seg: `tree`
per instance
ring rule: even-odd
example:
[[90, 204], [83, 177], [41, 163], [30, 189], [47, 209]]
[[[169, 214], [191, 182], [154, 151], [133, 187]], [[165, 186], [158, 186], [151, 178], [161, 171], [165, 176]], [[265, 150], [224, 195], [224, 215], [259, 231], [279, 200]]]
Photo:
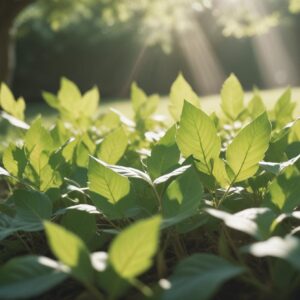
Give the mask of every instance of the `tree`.
[[12, 30], [14, 22], [16, 18], [19, 14], [25, 8], [35, 0], [0, 0], [0, 81], [10, 82], [14, 62], [13, 53], [14, 53], [13, 48]]
[[[246, 0], [227, 1], [209, 0], [146, 0], [142, 1], [122, 0], [82, 0], [78, 1], [72, 0], [0, 0], [0, 81], [9, 82], [12, 76], [13, 66], [13, 34], [14, 24], [17, 18], [29, 5], [35, 3], [29, 7], [37, 12], [32, 17], [39, 17], [49, 20], [53, 30], [57, 30], [73, 22], [77, 22], [81, 19], [95, 17], [95, 10], [99, 12], [97, 20], [99, 26], [112, 28], [116, 25], [132, 24], [135, 28], [138, 36], [142, 37], [146, 45], [153, 45], [160, 44], [166, 52], [171, 51], [172, 47], [172, 33], [193, 29], [196, 20], [203, 10], [210, 10], [218, 23], [222, 26], [224, 35], [229, 35], [237, 37], [251, 36], [255, 34], [263, 34], [273, 27], [278, 25], [281, 18], [285, 16], [287, 11], [294, 13], [300, 13], [300, 0], [289, 0], [288, 10], [285, 2], [270, 0], [263, 1], [259, 0]], [[137, 21], [139, 25], [135, 26]]]

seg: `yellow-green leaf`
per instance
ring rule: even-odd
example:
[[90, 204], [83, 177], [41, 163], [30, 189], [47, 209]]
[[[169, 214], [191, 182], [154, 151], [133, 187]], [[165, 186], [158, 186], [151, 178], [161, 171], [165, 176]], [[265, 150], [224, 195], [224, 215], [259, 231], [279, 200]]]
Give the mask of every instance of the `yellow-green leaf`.
[[152, 264], [154, 256], [157, 250], [159, 242], [159, 237], [161, 218], [159, 215], [151, 218], [137, 222], [122, 231], [112, 243], [109, 250], [109, 261], [117, 273], [122, 277], [128, 279], [132, 279], [138, 276], [150, 268]]
[[24, 99], [21, 97], [17, 100], [16, 101], [12, 93], [6, 84], [2, 83], [1, 85], [0, 92], [0, 104], [4, 111], [5, 111], [9, 114], [20, 120], [24, 120], [24, 117], [25, 103]]
[[240, 113], [242, 112], [243, 108], [244, 91], [239, 81], [235, 75], [231, 74], [228, 79], [224, 82], [221, 92], [221, 106], [224, 113], [232, 120], [233, 120], [237, 119]]
[[90, 255], [83, 241], [76, 235], [60, 226], [45, 220], [44, 225], [48, 243], [54, 255], [63, 263], [68, 266], [71, 270], [73, 275], [78, 279], [83, 282], [91, 282], [93, 279], [93, 270], [90, 259]]
[[208, 115], [188, 102], [185, 101], [176, 138], [179, 148], [184, 157], [188, 157], [192, 155], [198, 162], [197, 166], [204, 172], [211, 175], [212, 169], [212, 160], [218, 158], [221, 147], [220, 137], [217, 135], [217, 131], [213, 122]]
[[233, 181], [236, 182], [242, 181], [254, 175], [259, 167], [258, 163], [264, 158], [265, 153], [268, 149], [271, 131], [271, 125], [269, 121], [266, 113], [263, 113], [239, 132], [239, 133], [234, 139], [228, 147], [226, 154], [226, 158], [229, 166], [233, 172], [234, 176]]
[[180, 73], [177, 78], [174, 82], [171, 87], [170, 94], [170, 101], [169, 110], [172, 116], [175, 121], [179, 121], [185, 100], [193, 104], [194, 106], [199, 107], [200, 105], [200, 99], [185, 79], [181, 73]]
[[88, 173], [89, 183], [89, 187], [90, 191], [97, 193], [102, 196], [106, 198], [110, 203], [115, 204], [128, 194], [130, 190], [130, 183], [128, 178], [117, 173], [113, 171], [109, 168], [105, 166], [100, 161], [93, 157], [91, 157], [89, 163]]
[[147, 96], [144, 91], [140, 88], [139, 87], [136, 82], [133, 82], [131, 86], [131, 100], [134, 111], [137, 113], [141, 106], [142, 105], [147, 101]]
[[109, 164], [116, 164], [121, 158], [124, 154], [128, 145], [128, 138], [123, 128], [121, 127], [120, 127], [105, 137], [103, 141], [100, 146], [99, 150], [97, 154], [97, 157]]

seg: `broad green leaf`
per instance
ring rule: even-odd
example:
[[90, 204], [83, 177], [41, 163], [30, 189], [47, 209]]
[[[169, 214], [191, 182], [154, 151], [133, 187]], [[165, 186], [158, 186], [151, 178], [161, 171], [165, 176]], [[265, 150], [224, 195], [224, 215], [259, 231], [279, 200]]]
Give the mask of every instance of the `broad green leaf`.
[[225, 188], [229, 186], [230, 184], [230, 179], [227, 173], [226, 169], [226, 165], [224, 161], [220, 158], [216, 158], [214, 161], [213, 168], [213, 175], [221, 187]]
[[136, 117], [136, 119], [140, 119], [144, 120], [146, 119], [154, 113], [157, 108], [159, 101], [159, 97], [160, 96], [156, 95], [147, 96], [145, 92], [134, 82], [131, 87], [131, 101]]
[[281, 96], [276, 103], [274, 108], [274, 112], [276, 123], [280, 126], [284, 125], [289, 122], [292, 121], [293, 117], [293, 112], [295, 108], [296, 104], [296, 103], [291, 101], [291, 90], [289, 87]]
[[50, 219], [52, 214], [52, 203], [46, 194], [34, 191], [20, 190], [16, 190], [10, 199], [10, 200], [14, 202], [16, 207], [16, 213], [15, 222], [18, 226], [25, 225], [32, 227], [32, 229], [37, 228], [35, 229], [40, 230], [43, 228], [42, 225], [43, 220]]
[[234, 174], [233, 182], [238, 182], [247, 179], [255, 174], [259, 166], [259, 162], [264, 158], [265, 153], [268, 149], [271, 131], [271, 125], [265, 112], [257, 118], [240, 131], [238, 134], [229, 145], [226, 152], [226, 156], [227, 162]]
[[128, 138], [123, 128], [121, 127], [120, 127], [105, 137], [103, 141], [100, 145], [99, 151], [97, 153], [97, 157], [102, 160], [109, 164], [116, 164], [121, 158], [124, 154], [127, 148], [128, 144]]
[[293, 142], [300, 141], [300, 118], [298, 118], [293, 122], [291, 123], [293, 124], [291, 130], [290, 141]]
[[19, 148], [14, 145], [10, 145], [10, 146], [6, 148], [3, 154], [2, 161], [3, 159], [3, 164], [7, 171], [14, 176], [20, 178], [22, 178], [25, 168], [27, 164], [27, 158], [25, 154], [25, 152], [23, 148]]
[[278, 175], [283, 172], [289, 167], [295, 165], [295, 164], [300, 158], [300, 154], [295, 157], [287, 161], [279, 163], [273, 162], [267, 162], [263, 161], [259, 163], [260, 167], [266, 171], [275, 174], [273, 175]]
[[82, 97], [82, 98], [80, 102], [80, 107], [77, 108], [81, 110], [80, 111], [85, 115], [83, 116], [91, 117], [97, 112], [99, 103], [100, 96], [99, 91], [97, 87], [95, 87], [85, 93]]
[[170, 278], [171, 287], [163, 293], [162, 300], [180, 300], [184, 299], [195, 300], [203, 300], [210, 299], [217, 291], [223, 283], [239, 275], [244, 272], [244, 269], [238, 266], [233, 265], [222, 258], [214, 255], [206, 254], [193, 254], [193, 255], [185, 259], [178, 264], [173, 275]]
[[176, 137], [177, 143], [182, 154], [186, 158], [192, 155], [198, 161], [198, 165], [201, 171], [208, 174], [212, 174], [212, 160], [217, 159], [219, 155], [221, 147], [221, 143], [214, 124], [212, 120], [205, 113], [188, 102], [185, 101]]
[[142, 105], [147, 101], [147, 96], [144, 91], [140, 88], [138, 87], [137, 83], [133, 82], [131, 86], [131, 102], [135, 113], [137, 113]]
[[202, 202], [203, 188], [199, 178], [196, 170], [193, 167], [188, 169], [185, 173], [180, 176], [168, 186], [165, 196], [162, 203], [162, 208], [164, 220], [164, 225], [168, 226], [176, 224], [189, 217], [198, 213], [199, 213], [198, 209]]
[[185, 165], [176, 169], [171, 172], [157, 178], [153, 181], [153, 184], [158, 185], [166, 182], [171, 179], [173, 179], [179, 176], [187, 171], [191, 166], [192, 165]]
[[253, 97], [250, 101], [248, 105], [248, 110], [251, 117], [254, 118], [258, 117], [261, 114], [266, 111], [266, 108], [264, 104], [262, 99], [256, 91]]
[[140, 179], [146, 182], [150, 185], [151, 185], [152, 187], [153, 183], [149, 175], [146, 173], [140, 170], [135, 168], [122, 166], [118, 165], [111, 165], [99, 160], [95, 158], [93, 158], [104, 166], [108, 168], [114, 172], [126, 177]]
[[128, 194], [130, 190], [130, 183], [128, 178], [117, 173], [112, 170], [106, 166], [100, 161], [95, 158], [91, 157], [90, 159], [88, 171], [89, 187], [90, 191], [97, 193], [106, 198], [110, 203], [115, 204]]
[[94, 205], [84, 204], [77, 204], [79, 205], [69, 206], [65, 208], [60, 209], [54, 213], [56, 214], [54, 215], [62, 215], [68, 212], [68, 211], [75, 210], [88, 213], [89, 214], [100, 214], [100, 212]]
[[72, 273], [74, 277], [83, 282], [89, 282], [93, 281], [93, 270], [90, 259], [90, 255], [83, 241], [76, 235], [60, 226], [50, 222], [46, 221], [44, 223], [48, 243], [54, 255], [63, 263], [70, 268]]
[[[83, 210], [76, 209], [72, 208], [74, 209], [68, 209], [66, 213], [63, 216], [61, 220], [61, 225], [68, 230], [72, 232], [82, 239], [86, 244], [88, 244], [96, 233], [97, 230], [96, 223], [95, 215], [90, 213]], [[80, 225], [83, 224], [82, 226]]]
[[9, 198], [9, 202], [13, 203], [15, 204], [14, 215], [10, 216], [2, 214], [0, 214], [0, 240], [4, 239], [9, 236], [14, 234], [17, 232], [32, 232], [39, 231], [43, 229], [43, 220], [51, 218], [52, 212], [52, 203], [49, 198], [45, 194], [34, 191], [20, 190], [15, 190], [13, 195]]
[[43, 256], [23, 256], [12, 259], [0, 268], [0, 299], [28, 299], [39, 295], [49, 290], [66, 279], [67, 268], [55, 261]]
[[242, 87], [239, 81], [234, 74], [231, 74], [228, 79], [224, 82], [221, 92], [221, 106], [224, 113], [232, 120], [236, 120], [244, 108], [243, 102], [244, 98], [244, 92]]
[[187, 101], [197, 107], [199, 107], [200, 103], [200, 99], [199, 98], [185, 79], [181, 73], [180, 73], [174, 82], [171, 87], [169, 98], [170, 98], [169, 110], [172, 116], [175, 121], [179, 121], [182, 111], [184, 105], [184, 101]]
[[300, 197], [299, 199], [300, 187], [299, 182], [300, 176], [293, 176], [289, 178], [286, 174], [282, 174], [275, 180], [271, 183], [269, 187], [269, 191], [270, 195], [269, 200], [273, 206], [274, 205], [280, 212], [290, 213], [297, 207], [300, 205]]
[[[138, 113], [138, 117], [142, 119], [146, 119], [152, 115], [156, 110], [158, 106], [159, 102], [160, 99], [158, 95], [154, 94], [155, 95], [150, 95], [147, 100], [140, 108]], [[122, 120], [124, 120], [123, 118]]]
[[172, 126], [153, 148], [150, 156], [147, 160], [147, 167], [150, 174], [153, 179], [157, 178], [168, 172], [172, 168], [177, 165], [180, 157], [180, 152], [176, 143], [175, 137], [176, 131], [176, 127]]
[[157, 250], [159, 242], [159, 231], [161, 220], [161, 216], [157, 216], [137, 222], [127, 228], [116, 237], [109, 248], [109, 261], [117, 273], [122, 277], [128, 279], [132, 279], [140, 275], [151, 267], [153, 258]]
[[54, 150], [54, 145], [53, 140], [49, 131], [42, 126], [42, 122], [39, 116], [32, 124], [30, 128], [26, 133], [24, 141], [25, 142], [25, 146], [29, 154], [29, 158], [32, 165], [37, 173], [40, 174], [42, 168], [47, 164], [48, 160], [48, 153]]
[[59, 100], [56, 96], [51, 93], [47, 92], [42, 92], [42, 96], [45, 101], [46, 101], [49, 106], [59, 110]]
[[[90, 134], [85, 133], [85, 134], [81, 136], [77, 143], [75, 152], [76, 160], [76, 164], [81, 167], [87, 167], [89, 160], [89, 156], [94, 154], [96, 147], [95, 143], [89, 135]], [[71, 146], [71, 148], [70, 151], [72, 148]]]
[[265, 241], [255, 243], [250, 245], [243, 248], [243, 251], [251, 254], [257, 257], [261, 257], [270, 256], [280, 258], [288, 262], [295, 268], [300, 271], [300, 241], [298, 238], [291, 236], [287, 236], [283, 238], [278, 236], [269, 238]]
[[81, 99], [81, 93], [75, 83], [64, 77], [62, 77], [60, 85], [60, 89], [58, 93], [58, 98], [60, 102], [60, 105], [68, 111], [73, 110], [74, 106], [74, 104], [79, 103]]
[[0, 114], [1, 117], [6, 120], [12, 125], [18, 128], [25, 129], [23, 130], [28, 130], [30, 127], [27, 123], [7, 113], [3, 111], [1, 111]]
[[0, 105], [3, 109], [5, 111], [9, 114], [18, 119], [23, 121], [24, 119], [25, 102], [23, 98], [20, 98], [16, 101], [12, 93], [8, 87], [5, 83], [2, 83], [0, 87]]
[[259, 240], [262, 240], [269, 237], [271, 232], [271, 227], [272, 223], [276, 216], [270, 209], [261, 207], [263, 208], [249, 208], [234, 214], [231, 214], [224, 211], [209, 208], [205, 210], [207, 213], [216, 218], [223, 220], [226, 225], [231, 228], [248, 234]]

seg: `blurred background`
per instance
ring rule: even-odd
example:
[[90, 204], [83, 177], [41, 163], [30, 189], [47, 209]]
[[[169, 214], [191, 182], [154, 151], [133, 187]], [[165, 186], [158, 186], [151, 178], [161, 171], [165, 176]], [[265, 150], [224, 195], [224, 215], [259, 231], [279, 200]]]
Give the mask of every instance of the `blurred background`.
[[0, 81], [8, 82], [16, 95], [23, 95], [27, 101], [41, 101], [41, 90], [57, 92], [60, 77], [65, 76], [78, 84], [82, 91], [96, 84], [100, 89], [102, 97], [107, 99], [128, 97], [130, 84], [135, 80], [148, 93], [166, 94], [180, 70], [200, 95], [218, 93], [222, 83], [229, 73], [234, 72], [247, 90], [255, 86], [264, 89], [289, 85], [300, 86], [300, 0], [106, 0], [0, 0]]

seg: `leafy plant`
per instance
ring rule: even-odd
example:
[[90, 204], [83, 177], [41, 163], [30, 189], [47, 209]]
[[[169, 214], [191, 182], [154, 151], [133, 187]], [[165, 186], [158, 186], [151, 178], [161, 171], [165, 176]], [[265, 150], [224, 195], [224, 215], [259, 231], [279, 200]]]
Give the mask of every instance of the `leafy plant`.
[[154, 115], [160, 100], [157, 95], [147, 96], [135, 82], [132, 86], [131, 101], [134, 113], [132, 121], [114, 109], [104, 114], [98, 111], [99, 95], [96, 87], [82, 95], [76, 85], [63, 77], [58, 95], [43, 93], [46, 102], [57, 110], [58, 115], [49, 128], [45, 127], [43, 118], [39, 117], [27, 124], [23, 115], [25, 108], [23, 100], [16, 101], [6, 85], [1, 84], [0, 101], [4, 122], [8, 121], [19, 136], [18, 140], [8, 144], [1, 154], [2, 160], [0, 171], [2, 189], [0, 207], [0, 299], [54, 298], [95, 299], [225, 299], [229, 298], [296, 299], [300, 289], [300, 241], [299, 180], [300, 176], [299, 121], [294, 115], [296, 103], [292, 101], [292, 90], [287, 88], [273, 108], [268, 108], [257, 90], [248, 103], [244, 102], [244, 92], [237, 78], [231, 74], [221, 89], [221, 112], [208, 115], [205, 111], [205, 103], [201, 103], [181, 73], [171, 87], [169, 111], [175, 122], [167, 125]]

